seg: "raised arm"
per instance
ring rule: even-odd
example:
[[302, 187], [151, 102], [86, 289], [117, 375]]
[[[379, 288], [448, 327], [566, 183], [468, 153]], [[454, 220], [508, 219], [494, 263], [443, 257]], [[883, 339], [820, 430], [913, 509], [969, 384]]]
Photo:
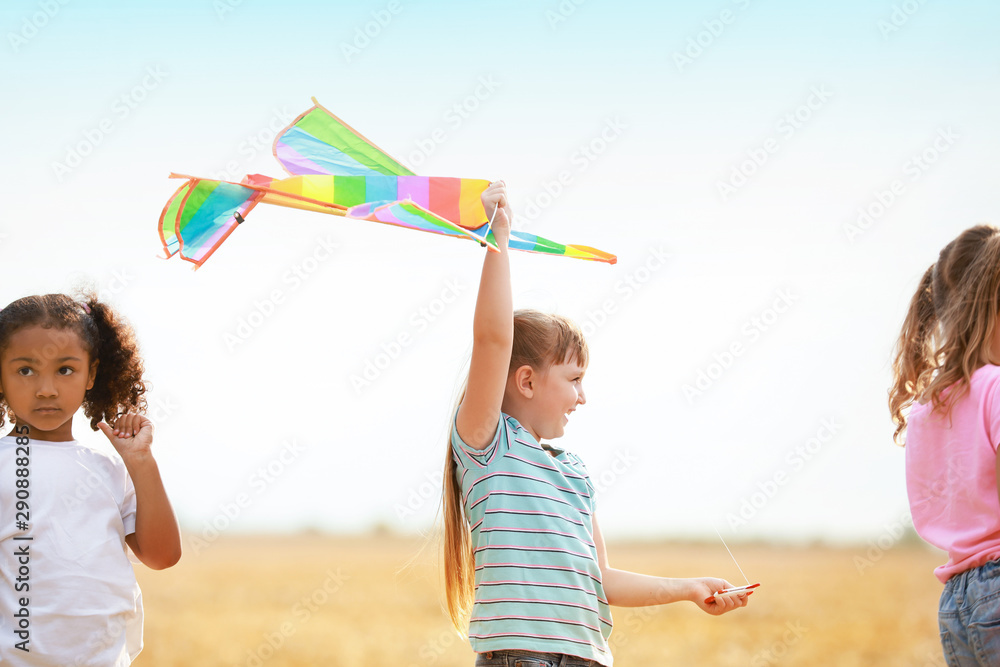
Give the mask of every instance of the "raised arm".
[[722, 579], [708, 577], [696, 578], [669, 578], [652, 576], [611, 568], [608, 563], [606, 548], [597, 520], [593, 517], [594, 536], [605, 595], [610, 605], [625, 607], [653, 606], [687, 600], [694, 603], [705, 612], [714, 615], [719, 615], [746, 605], [749, 594], [720, 597], [709, 603], [704, 601], [718, 591], [731, 586], [728, 582]]
[[177, 563], [181, 555], [181, 548], [179, 528], [155, 461], [151, 452], [153, 429], [152, 422], [142, 415], [126, 414], [115, 421], [114, 428], [103, 422], [98, 425], [122, 457], [134, 485], [136, 498], [135, 533], [126, 536], [126, 542], [138, 559], [152, 569], [164, 569]]
[[466, 393], [458, 411], [456, 424], [459, 435], [466, 444], [477, 449], [485, 449], [491, 442], [499, 421], [513, 342], [513, 313], [508, 248], [511, 214], [504, 183], [500, 181], [490, 184], [481, 197], [487, 216], [493, 216], [492, 231], [500, 252], [487, 252], [484, 261], [473, 324], [473, 347]]

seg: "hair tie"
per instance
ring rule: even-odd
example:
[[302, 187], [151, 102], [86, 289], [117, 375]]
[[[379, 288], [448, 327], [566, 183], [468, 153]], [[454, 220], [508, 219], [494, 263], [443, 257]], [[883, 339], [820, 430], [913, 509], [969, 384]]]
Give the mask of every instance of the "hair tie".
[[81, 305], [86, 314], [90, 315], [91, 313], [91, 309], [89, 305], [85, 302], [84, 301]]

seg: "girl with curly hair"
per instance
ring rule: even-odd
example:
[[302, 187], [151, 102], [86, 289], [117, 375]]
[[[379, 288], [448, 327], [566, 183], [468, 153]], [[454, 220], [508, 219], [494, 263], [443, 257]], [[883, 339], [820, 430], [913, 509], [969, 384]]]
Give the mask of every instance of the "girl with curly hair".
[[963, 232], [940, 251], [937, 261], [926, 270], [912, 300], [897, 343], [889, 401], [897, 442], [905, 445], [907, 491], [915, 531], [925, 540], [948, 553], [948, 562], [934, 569], [944, 587], [939, 606], [940, 637], [948, 666], [1000, 665], [1000, 485], [998, 481], [1000, 433], [1000, 228], [982, 224]]
[[[146, 408], [143, 366], [132, 328], [92, 295], [78, 301], [61, 293], [21, 298], [0, 311], [0, 427], [8, 417], [14, 428], [0, 440], [0, 507], [4, 508], [0, 531], [0, 627], [13, 623], [0, 647], [0, 661], [21, 665], [129, 665], [142, 648], [142, 597], [125, 546], [144, 564], [156, 570], [174, 566], [181, 554], [179, 529], [151, 450], [154, 426], [141, 412]], [[73, 416], [81, 407], [93, 430], [101, 429], [120, 457], [96, 450], [72, 436]]]

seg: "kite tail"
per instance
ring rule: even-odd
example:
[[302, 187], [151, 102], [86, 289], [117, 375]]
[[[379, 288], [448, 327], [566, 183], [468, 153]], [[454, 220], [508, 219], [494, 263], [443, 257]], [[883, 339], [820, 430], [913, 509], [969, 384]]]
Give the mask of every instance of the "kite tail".
[[[598, 261], [613, 264], [617, 263], [617, 256], [588, 246], [578, 245], [565, 245], [525, 232], [511, 230], [508, 246], [513, 249], [530, 252], [557, 255], [586, 260]], [[492, 240], [492, 232], [489, 236]]]
[[256, 189], [229, 182], [172, 174], [170, 178], [184, 178], [188, 179], [174, 194], [166, 204], [159, 220], [159, 232], [167, 258], [177, 254], [183, 259], [200, 267], [235, 229], [264, 195]]

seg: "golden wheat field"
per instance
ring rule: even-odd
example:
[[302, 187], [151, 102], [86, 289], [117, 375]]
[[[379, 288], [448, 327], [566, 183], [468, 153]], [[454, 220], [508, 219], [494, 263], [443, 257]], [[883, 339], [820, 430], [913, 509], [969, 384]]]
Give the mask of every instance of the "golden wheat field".
[[[179, 565], [159, 573], [136, 566], [146, 609], [145, 648], [134, 664], [138, 667], [256, 666], [279, 667], [328, 666], [471, 667], [475, 654], [453, 631], [442, 609], [436, 550], [416, 538], [303, 536], [222, 537], [208, 546], [189, 544]], [[762, 584], [746, 608], [721, 617], [710, 617], [688, 603], [633, 610], [614, 607], [613, 649], [617, 666], [677, 665], [762, 666], [770, 665], [903, 666], [942, 666], [936, 627], [936, 609], [941, 587], [931, 572], [942, 556], [921, 546], [897, 545], [882, 551], [875, 548], [794, 548], [743, 544], [735, 547], [743, 569]], [[666, 576], [721, 575], [735, 582], [741, 578], [721, 545], [610, 543], [608, 552], [613, 566]]]

